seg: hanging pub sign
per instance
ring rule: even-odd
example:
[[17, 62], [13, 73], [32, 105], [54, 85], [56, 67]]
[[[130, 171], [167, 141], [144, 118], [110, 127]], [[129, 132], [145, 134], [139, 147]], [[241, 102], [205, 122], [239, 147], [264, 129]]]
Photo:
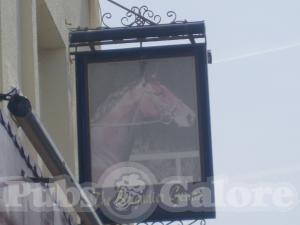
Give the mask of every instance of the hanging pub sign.
[[[80, 173], [81, 183], [90, 183], [94, 189], [97, 210], [103, 223], [117, 223], [121, 224], [154, 221], [197, 220], [215, 217], [211, 144], [206, 47], [204, 25], [203, 21], [194, 23], [186, 23], [123, 28], [116, 28], [88, 31], [74, 31], [71, 35], [71, 47], [90, 46], [92, 51], [74, 52], [76, 59], [78, 126]], [[107, 44], [138, 42], [147, 42], [149, 38], [153, 41], [164, 40], [187, 39], [191, 44], [129, 48], [105, 50], [96, 50], [90, 43]], [[196, 44], [196, 38], [200, 38], [205, 41]]]

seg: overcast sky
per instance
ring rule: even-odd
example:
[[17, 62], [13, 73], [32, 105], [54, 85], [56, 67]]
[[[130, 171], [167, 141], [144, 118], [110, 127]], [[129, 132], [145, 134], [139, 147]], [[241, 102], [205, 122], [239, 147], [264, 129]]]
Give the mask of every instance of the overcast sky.
[[[179, 20], [197, 21], [205, 19], [208, 39], [208, 48], [212, 50], [214, 64], [209, 66], [211, 112], [213, 143], [214, 167], [216, 179], [228, 178], [231, 185], [237, 183], [249, 186], [258, 186], [267, 183], [274, 186], [284, 184], [292, 185], [299, 193], [300, 189], [300, 54], [300, 0], [229, 0], [223, 1], [209, 0], [117, 0], [127, 6], [141, 5], [145, 4], [162, 16], [169, 10], [176, 11]], [[280, 212], [275, 210], [268, 210], [260, 213], [256, 210], [243, 212], [235, 210], [217, 209], [217, 219], [208, 221], [208, 225], [253, 225], [280, 224], [298, 225], [300, 218], [300, 208], [299, 204], [292, 209]], [[109, 11], [113, 13], [112, 26], [120, 26], [119, 21], [124, 12], [105, 0], [101, 0], [102, 13]]]

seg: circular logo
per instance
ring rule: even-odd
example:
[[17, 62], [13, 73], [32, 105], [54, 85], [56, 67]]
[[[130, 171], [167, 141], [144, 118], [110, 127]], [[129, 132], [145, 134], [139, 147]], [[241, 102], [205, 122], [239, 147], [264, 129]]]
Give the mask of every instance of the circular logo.
[[157, 183], [155, 178], [150, 170], [140, 164], [131, 162], [124, 162], [115, 165], [106, 170], [102, 177], [100, 179], [97, 186], [101, 189], [101, 199], [100, 208], [105, 216], [115, 222], [120, 224], [137, 222], [142, 221], [151, 215], [156, 207], [155, 194], [153, 185]]

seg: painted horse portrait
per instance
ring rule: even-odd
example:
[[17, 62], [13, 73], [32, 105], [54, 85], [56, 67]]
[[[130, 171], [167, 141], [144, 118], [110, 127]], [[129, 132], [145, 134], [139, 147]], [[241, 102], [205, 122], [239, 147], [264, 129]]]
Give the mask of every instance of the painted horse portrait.
[[194, 125], [196, 119], [194, 111], [189, 107], [170, 90], [160, 82], [156, 76], [151, 76], [151, 78], [143, 78], [130, 84], [111, 95], [96, 109], [91, 121], [91, 144], [92, 166], [92, 177], [93, 181], [97, 181], [106, 169], [120, 162], [128, 161], [131, 153], [131, 150], [134, 139], [133, 132], [136, 126], [141, 126], [153, 123], [174, 124], [179, 127], [189, 127]]

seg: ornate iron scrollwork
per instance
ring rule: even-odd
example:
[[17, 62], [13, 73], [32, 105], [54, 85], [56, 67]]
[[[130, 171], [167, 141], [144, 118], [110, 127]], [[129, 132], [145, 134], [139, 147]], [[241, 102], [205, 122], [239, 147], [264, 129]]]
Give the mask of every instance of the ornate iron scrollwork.
[[[131, 8], [131, 11], [126, 12], [126, 16], [122, 17], [121, 21], [122, 25], [129, 27], [136, 25], [137, 26], [143, 26], [147, 24], [150, 25], [155, 24], [159, 24], [161, 21], [161, 16], [157, 15], [146, 6], [144, 5], [140, 7], [135, 6]], [[144, 19], [146, 18], [147, 20]]]
[[[121, 19], [121, 24], [126, 27], [140, 26], [161, 24], [162, 20], [162, 18], [160, 15], [156, 14], [145, 5], [139, 6], [141, 7], [135, 6], [131, 7], [131, 9], [127, 8], [124, 6], [112, 0], [107, 0], [110, 2], [127, 11], [125, 15]], [[167, 23], [184, 23], [188, 21], [177, 21], [177, 16], [175, 12], [173, 11], [169, 11], [165, 14], [171, 20]], [[106, 21], [112, 18], [112, 14], [108, 12], [102, 15], [102, 23], [105, 29], [106, 28], [110, 28], [110, 27]]]
[[110, 13], [104, 13], [102, 16], [101, 21], [105, 28], [111, 28], [106, 24], [105, 19], [111, 19], [112, 18], [112, 14]]

